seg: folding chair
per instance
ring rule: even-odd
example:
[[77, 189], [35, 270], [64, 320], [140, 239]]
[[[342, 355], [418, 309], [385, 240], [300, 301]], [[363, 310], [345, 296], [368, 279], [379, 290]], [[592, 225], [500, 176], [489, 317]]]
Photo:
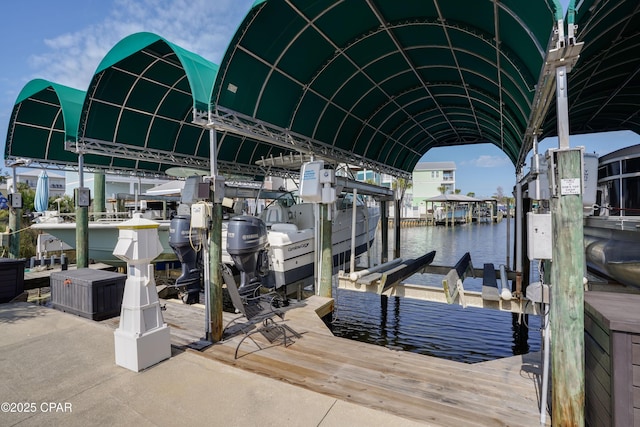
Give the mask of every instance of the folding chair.
[[[271, 344], [281, 339], [286, 348], [294, 337], [300, 339], [301, 335], [287, 325], [275, 322], [273, 318], [277, 316], [284, 321], [284, 312], [281, 308], [285, 305], [282, 298], [276, 291], [262, 294], [259, 284], [241, 296], [232, 273], [227, 265], [222, 264], [221, 268], [223, 279], [226, 285], [232, 302], [235, 308], [240, 315], [232, 320], [226, 325], [223, 336], [229, 337], [241, 333], [245, 334], [236, 347], [235, 356], [237, 360], [240, 346], [248, 337], [259, 349], [263, 348], [251, 336], [256, 333], [261, 333]], [[238, 319], [246, 318], [245, 323], [238, 323]]]

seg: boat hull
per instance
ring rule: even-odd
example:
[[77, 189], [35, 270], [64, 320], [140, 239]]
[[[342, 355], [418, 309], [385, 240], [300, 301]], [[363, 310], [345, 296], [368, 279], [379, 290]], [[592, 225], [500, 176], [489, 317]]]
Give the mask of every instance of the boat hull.
[[584, 225], [584, 241], [587, 266], [597, 272], [628, 286], [640, 287], [640, 217], [586, 217]]
[[[114, 256], [113, 251], [117, 243], [119, 235], [119, 231], [117, 225], [122, 222], [89, 222], [89, 229], [88, 256], [91, 261], [117, 266], [125, 266], [126, 263]], [[76, 247], [76, 223], [36, 223], [31, 226], [31, 228], [45, 232], [59, 239], [73, 249]], [[154, 262], [166, 262], [177, 261], [177, 257], [172, 249], [169, 245], [169, 227], [170, 221], [158, 221], [159, 224], [158, 231], [159, 238], [163, 248], [163, 252], [159, 256], [154, 259]]]
[[[311, 281], [315, 275], [315, 264], [314, 260], [315, 240], [313, 229], [309, 228], [300, 230], [295, 227], [288, 227], [294, 224], [273, 224], [269, 233], [269, 243], [271, 262], [272, 279], [277, 287], [306, 280]], [[352, 209], [338, 211], [332, 225], [333, 273], [337, 272], [339, 267], [349, 263], [352, 249]], [[366, 208], [360, 206], [356, 211], [355, 240], [355, 256], [359, 256], [367, 251], [374, 239], [379, 220], [379, 212], [369, 209], [365, 215]]]

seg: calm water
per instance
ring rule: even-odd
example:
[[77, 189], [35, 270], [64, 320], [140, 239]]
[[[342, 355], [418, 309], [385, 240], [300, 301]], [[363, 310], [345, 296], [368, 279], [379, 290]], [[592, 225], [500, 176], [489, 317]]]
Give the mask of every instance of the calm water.
[[[521, 328], [513, 328], [513, 314], [495, 310], [471, 308], [464, 309], [460, 306], [393, 297], [385, 299], [375, 294], [363, 293], [338, 289], [333, 291], [336, 298], [336, 308], [333, 319], [333, 333], [338, 336], [398, 349], [470, 363], [495, 359], [540, 350], [540, 317], [528, 316], [529, 332], [523, 334]], [[414, 258], [436, 249], [434, 265], [454, 265], [465, 252], [470, 252], [472, 262], [476, 268], [482, 268], [484, 263], [491, 262], [497, 267], [506, 263], [506, 220], [498, 224], [472, 224], [453, 228], [437, 227], [425, 227], [405, 228], [401, 230], [401, 258]], [[409, 283], [441, 286], [442, 275], [417, 274], [405, 280]], [[463, 283], [466, 290], [481, 291], [482, 279], [467, 278]], [[373, 256], [380, 259], [379, 235], [373, 250]], [[390, 246], [393, 246], [393, 229], [389, 233]], [[511, 224], [513, 238], [513, 220]]]

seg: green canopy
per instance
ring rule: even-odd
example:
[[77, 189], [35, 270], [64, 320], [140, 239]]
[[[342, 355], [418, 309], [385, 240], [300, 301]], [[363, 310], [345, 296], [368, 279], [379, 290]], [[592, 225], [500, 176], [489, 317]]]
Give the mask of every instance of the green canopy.
[[75, 162], [77, 157], [74, 153], [64, 150], [64, 141], [76, 141], [79, 119], [85, 92], [45, 80], [35, 79], [26, 84], [18, 96], [11, 115], [5, 148], [5, 158], [8, 162], [13, 159], [22, 157], [31, 159], [38, 163]]
[[479, 143], [494, 143], [515, 163], [527, 124], [536, 87], [551, 33], [560, 8], [556, 1], [422, 1], [400, 2], [392, 0], [364, 1], [290, 1], [269, 0], [256, 2], [236, 33], [223, 59], [212, 97], [212, 103], [306, 136], [318, 142], [319, 147], [339, 148], [403, 171], [411, 171], [423, 154], [433, 147]]
[[[555, 103], [545, 65], [556, 23], [563, 15], [557, 0], [521, 0], [410, 1], [256, 0], [228, 46], [220, 67], [152, 33], [138, 33], [121, 40], [102, 60], [86, 92], [39, 80], [28, 83], [16, 101], [7, 136], [4, 158], [27, 157], [37, 161], [65, 166], [77, 166], [77, 155], [63, 147], [86, 149], [85, 166], [103, 169], [161, 173], [174, 165], [209, 169], [211, 135], [216, 135], [219, 148], [217, 158], [221, 171], [252, 174], [265, 171], [255, 163], [290, 153], [313, 151], [317, 155], [406, 176], [430, 148], [492, 142], [520, 167], [527, 155], [534, 130], [539, 138], [556, 135]], [[579, 59], [569, 74], [569, 119], [571, 134], [618, 130], [640, 131], [640, 11], [636, 0], [571, 2], [565, 21], [576, 24], [577, 41], [585, 43]], [[552, 102], [538, 104], [543, 79]], [[223, 117], [234, 125], [220, 125]], [[273, 165], [286, 163], [281, 156]]]

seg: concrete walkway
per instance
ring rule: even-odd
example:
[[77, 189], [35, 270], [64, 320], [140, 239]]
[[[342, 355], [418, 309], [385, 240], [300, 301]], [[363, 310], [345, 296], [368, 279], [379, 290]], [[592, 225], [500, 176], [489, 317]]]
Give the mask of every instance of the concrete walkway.
[[165, 426], [187, 425], [204, 426], [403, 426], [419, 425], [412, 421], [383, 412], [356, 405], [275, 380], [251, 373], [205, 358], [194, 352], [172, 350], [172, 358], [142, 372], [135, 373], [115, 365], [113, 330], [101, 324], [76, 316], [28, 303], [0, 304], [0, 404], [0, 426], [102, 426], [106, 425]]

